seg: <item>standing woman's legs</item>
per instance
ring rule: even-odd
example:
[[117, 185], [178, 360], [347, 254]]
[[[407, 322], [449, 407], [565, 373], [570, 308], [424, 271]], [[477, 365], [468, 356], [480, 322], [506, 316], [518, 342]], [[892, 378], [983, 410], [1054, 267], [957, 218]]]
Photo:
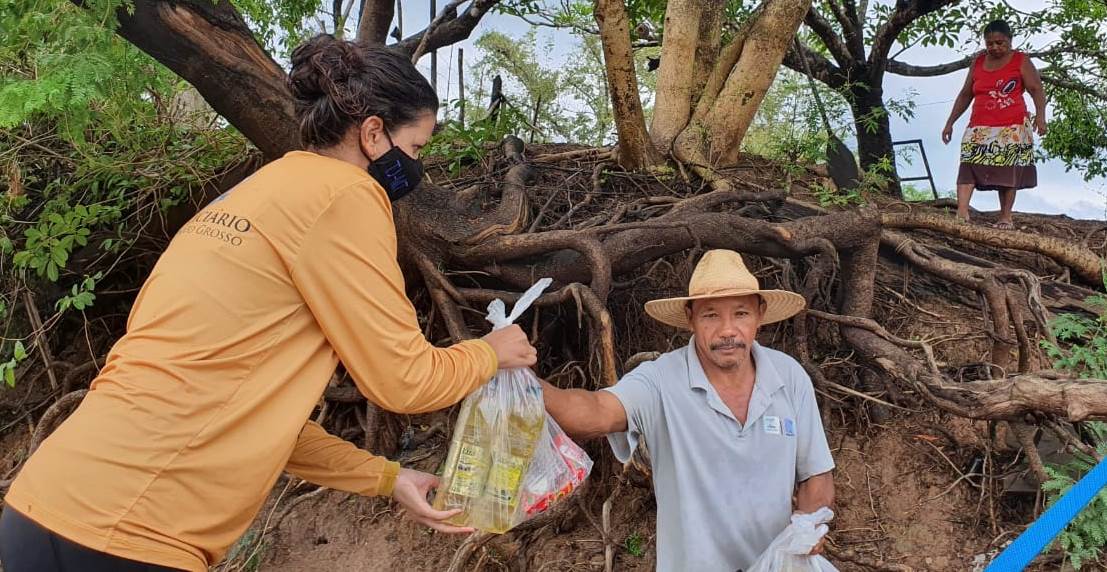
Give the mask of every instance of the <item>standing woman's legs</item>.
[[1012, 216], [1013, 206], [1016, 195], [1016, 190], [1008, 188], [999, 190], [999, 195], [1000, 211], [998, 225], [1005, 228], [1013, 228], [1013, 220]]
[[957, 217], [964, 222], [968, 222], [970, 217], [969, 212], [969, 205], [976, 184], [965, 184], [959, 183], [957, 186], [957, 200], [958, 204], [957, 213]]

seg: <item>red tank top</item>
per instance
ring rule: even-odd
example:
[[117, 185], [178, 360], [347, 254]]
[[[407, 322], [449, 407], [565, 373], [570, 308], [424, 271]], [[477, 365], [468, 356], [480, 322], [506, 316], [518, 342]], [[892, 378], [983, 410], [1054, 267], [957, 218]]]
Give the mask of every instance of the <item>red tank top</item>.
[[1006, 65], [997, 70], [989, 71], [984, 68], [985, 55], [979, 56], [974, 63], [973, 72], [973, 87], [974, 99], [969, 126], [994, 126], [998, 127], [1022, 124], [1027, 116], [1027, 108], [1023, 97], [1024, 87], [1021, 70], [1024, 54], [1016, 51]]

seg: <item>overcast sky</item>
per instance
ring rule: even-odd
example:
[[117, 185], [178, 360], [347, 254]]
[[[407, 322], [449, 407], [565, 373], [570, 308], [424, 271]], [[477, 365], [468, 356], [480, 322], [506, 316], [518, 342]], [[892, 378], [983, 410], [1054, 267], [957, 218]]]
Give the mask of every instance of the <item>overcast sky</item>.
[[[940, 77], [926, 78], [909, 78], [888, 74], [884, 86], [885, 97], [903, 98], [915, 92], [916, 113], [913, 119], [892, 118], [892, 135], [895, 140], [922, 139], [939, 192], [950, 192], [954, 189], [958, 164], [957, 141], [968, 120], [967, 111], [955, 127], [955, 141], [948, 146], [942, 144], [940, 134], [957, 92], [964, 81], [966, 70]], [[1051, 160], [1038, 164], [1038, 188], [1019, 192], [1015, 211], [1070, 215], [1076, 218], [1107, 220], [1107, 178], [1086, 182], [1078, 172], [1067, 172], [1061, 160]], [[480, 56], [473, 43], [485, 31], [496, 30], [519, 38], [531, 28], [518, 18], [492, 13], [483, 19], [469, 40], [439, 51], [438, 90], [443, 99], [456, 97], [456, 48], [463, 47], [468, 64], [478, 60]], [[916, 65], [931, 65], [955, 60], [981, 48], [972, 38], [966, 38], [966, 44], [955, 50], [943, 47], [912, 47], [897, 58]], [[577, 41], [570, 33], [541, 28], [537, 51], [547, 65], [556, 66], [573, 50]], [[429, 20], [429, 2], [403, 0], [405, 35], [424, 28]], [[996, 210], [998, 206], [996, 192], [980, 191], [975, 194], [971, 206], [981, 210]], [[926, 174], [920, 160], [911, 165], [900, 163], [900, 174], [905, 177]], [[1027, 38], [1015, 37], [1015, 48], [1032, 41], [1037, 48], [1051, 40], [1047, 37]], [[1023, 9], [1035, 9], [1042, 3], [1029, 0], [1012, 0], [1011, 5]], [[430, 59], [424, 56], [419, 66], [429, 75]], [[545, 52], [548, 39], [552, 39], [553, 49]], [[1027, 95], [1027, 107], [1033, 112], [1033, 104]], [[440, 7], [446, 0], [439, 0]]]

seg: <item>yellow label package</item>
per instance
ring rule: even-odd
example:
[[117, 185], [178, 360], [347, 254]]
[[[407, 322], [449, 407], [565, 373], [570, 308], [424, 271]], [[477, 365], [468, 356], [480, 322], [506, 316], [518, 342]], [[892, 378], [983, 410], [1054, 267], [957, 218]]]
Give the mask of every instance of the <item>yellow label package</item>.
[[[574, 445], [546, 414], [539, 380], [529, 368], [499, 370], [491, 381], [471, 394], [462, 402], [434, 504], [437, 510], [462, 510], [449, 522], [495, 533], [502, 533], [547, 508], [581, 483], [591, 468], [591, 459]], [[522, 296], [508, 316], [502, 300], [495, 300], [489, 305], [488, 320], [498, 329], [509, 325], [538, 298], [551, 281], [547, 278], [539, 281]]]

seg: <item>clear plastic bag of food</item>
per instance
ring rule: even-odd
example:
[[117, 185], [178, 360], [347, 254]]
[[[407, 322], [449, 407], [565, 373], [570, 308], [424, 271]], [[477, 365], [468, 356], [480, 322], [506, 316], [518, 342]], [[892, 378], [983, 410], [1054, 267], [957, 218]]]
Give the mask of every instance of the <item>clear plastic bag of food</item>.
[[593, 463], [589, 456], [573, 441], [564, 432], [552, 417], [546, 416], [545, 427], [540, 441], [536, 447], [535, 454], [523, 483], [519, 508], [523, 512], [517, 516], [517, 521], [521, 522], [547, 510], [583, 484], [591, 470]]
[[772, 542], [747, 572], [837, 572], [836, 568], [823, 556], [811, 556], [810, 552], [826, 534], [828, 530], [827, 523], [833, 519], [833, 513], [829, 508], [823, 507], [813, 513], [807, 514], [798, 513], [792, 515], [791, 522]]
[[[529, 368], [516, 368], [498, 371], [491, 381], [472, 393], [462, 402], [442, 477], [434, 503], [435, 508], [441, 510], [461, 509], [461, 513], [451, 519], [452, 523], [491, 532], [502, 533], [514, 526], [525, 511], [520, 510], [520, 491], [546, 427], [546, 415], [539, 380]], [[494, 300], [489, 306], [488, 319], [496, 330], [510, 325], [538, 298], [551, 281], [547, 278], [539, 281], [522, 296], [508, 316], [502, 300]]]

